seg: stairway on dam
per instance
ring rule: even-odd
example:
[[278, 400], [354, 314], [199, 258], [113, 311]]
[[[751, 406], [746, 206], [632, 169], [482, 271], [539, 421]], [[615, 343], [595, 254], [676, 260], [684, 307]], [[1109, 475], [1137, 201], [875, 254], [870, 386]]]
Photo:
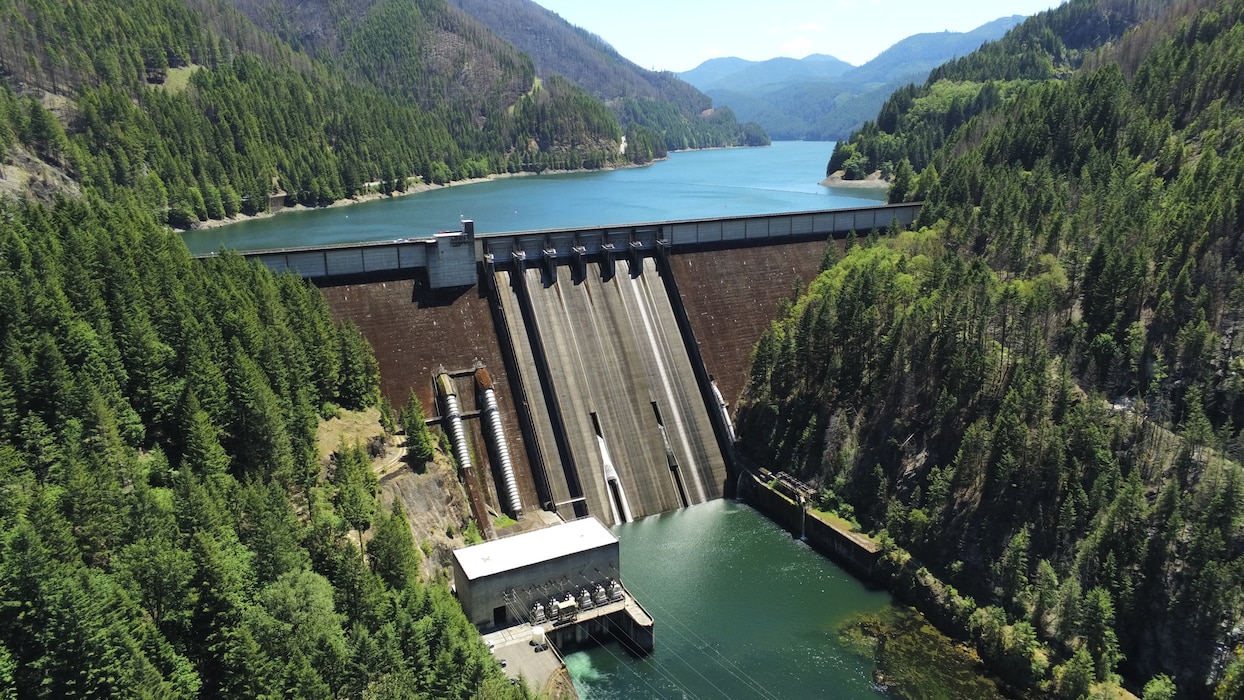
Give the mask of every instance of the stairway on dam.
[[654, 257], [637, 257], [604, 262], [495, 270], [495, 289], [523, 385], [550, 505], [567, 519], [592, 514], [607, 523], [623, 522], [721, 497], [727, 469], [676, 317], [674, 307]]

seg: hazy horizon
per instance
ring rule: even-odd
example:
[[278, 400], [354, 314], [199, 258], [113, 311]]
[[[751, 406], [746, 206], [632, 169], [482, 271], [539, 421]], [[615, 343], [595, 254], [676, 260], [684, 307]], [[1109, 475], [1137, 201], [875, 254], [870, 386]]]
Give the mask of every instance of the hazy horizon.
[[768, 0], [759, 19], [755, 3], [741, 0], [691, 0], [674, 4], [664, 0], [631, 0], [621, 13], [616, 6], [579, 0], [533, 0], [567, 21], [603, 38], [623, 56], [643, 68], [681, 72], [688, 71], [713, 58], [736, 57], [759, 62], [778, 57], [803, 58], [813, 54], [830, 55], [859, 67], [902, 39], [918, 33], [949, 31], [965, 33], [996, 19], [1017, 14], [1028, 16], [1062, 4], [1060, 0], [968, 0], [958, 3], [929, 3], [924, 0], [835, 0], [810, 7], [806, 0]]

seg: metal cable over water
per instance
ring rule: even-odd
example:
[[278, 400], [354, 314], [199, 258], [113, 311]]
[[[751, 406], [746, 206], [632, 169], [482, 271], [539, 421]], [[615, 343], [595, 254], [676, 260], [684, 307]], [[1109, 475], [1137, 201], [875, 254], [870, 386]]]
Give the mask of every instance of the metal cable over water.
[[[663, 607], [656, 601], [656, 596], [649, 596], [645, 606], [655, 608], [664, 621], [672, 621], [675, 625], [668, 630], [684, 641], [693, 654], [698, 651], [708, 664], [715, 664], [746, 687], [748, 691], [768, 700], [777, 700], [778, 696], [769, 691], [762, 683], [754, 678], [742, 668], [716, 650], [712, 644], [696, 633], [692, 627], [678, 618], [672, 611]], [[673, 656], [724, 695], [730, 696], [698, 670], [703, 664], [694, 664], [668, 646], [664, 646], [665, 652]], [[621, 576], [620, 572], [610, 566], [610, 572], [620, 580]], [[659, 668], [661, 664], [653, 664]]]

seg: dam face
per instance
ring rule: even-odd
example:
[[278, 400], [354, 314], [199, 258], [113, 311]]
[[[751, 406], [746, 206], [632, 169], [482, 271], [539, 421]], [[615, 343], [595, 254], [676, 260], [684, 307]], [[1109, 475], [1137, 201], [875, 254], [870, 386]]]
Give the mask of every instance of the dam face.
[[569, 519], [590, 514], [612, 525], [721, 497], [727, 469], [679, 323], [665, 277], [657, 258], [636, 256], [628, 259], [536, 266], [518, 264], [493, 272], [496, 292], [527, 400], [535, 445], [543, 467], [546, 507]]
[[[247, 255], [277, 272], [291, 271], [316, 280], [336, 318], [356, 322], [377, 353], [384, 395], [397, 407], [414, 391], [433, 420], [443, 420], [461, 461], [475, 464], [460, 475], [470, 495], [475, 518], [482, 523], [505, 511], [519, 519], [544, 507], [568, 519], [592, 515], [611, 525], [721, 497], [730, 483], [731, 441], [726, 405], [737, 401], [745, 385], [753, 346], [795, 288], [815, 277], [828, 237], [915, 221], [920, 203], [851, 209], [626, 225], [587, 230], [567, 229], [475, 236], [472, 222], [463, 222], [465, 230], [426, 238], [252, 252]], [[452, 392], [461, 424], [451, 430], [446, 396]]]

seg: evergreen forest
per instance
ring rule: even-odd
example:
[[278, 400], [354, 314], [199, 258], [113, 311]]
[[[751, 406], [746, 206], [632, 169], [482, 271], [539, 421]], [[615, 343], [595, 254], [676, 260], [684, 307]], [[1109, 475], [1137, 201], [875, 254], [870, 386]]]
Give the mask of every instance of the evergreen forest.
[[763, 146], [769, 144], [769, 137], [761, 127], [752, 121], [740, 124], [731, 109], [713, 106], [714, 101], [674, 73], [644, 69], [623, 57], [604, 40], [582, 28], [570, 25], [555, 14], [528, 0], [448, 0], [531, 57], [540, 76], [561, 75], [609, 105], [618, 116], [627, 132], [628, 154], [634, 164], [665, 156], [669, 151], [726, 146]]
[[367, 342], [351, 323], [335, 323], [317, 289], [291, 275], [277, 277], [233, 254], [197, 262], [146, 209], [139, 193], [126, 193], [117, 201], [63, 199], [53, 205], [6, 201], [0, 210], [0, 515], [0, 697], [506, 697], [526, 692], [509, 684], [444, 584], [419, 579], [420, 554], [402, 509], [378, 509], [370, 457], [364, 447], [342, 445], [324, 470], [316, 441], [318, 419], [336, 406], [356, 410], [379, 402], [378, 369]]
[[[539, 75], [532, 60], [472, 17], [444, 0], [256, 3], [245, 0], [155, 0], [64, 3], [53, 0], [18, 0], [0, 6], [0, 139], [8, 188], [48, 199], [65, 188], [86, 188], [107, 199], [118, 188], [134, 189], [157, 219], [182, 229], [200, 222], [268, 211], [274, 203], [317, 206], [369, 192], [394, 193], [418, 184], [437, 184], [501, 173], [602, 168], [646, 163], [678, 148], [767, 144], [768, 138], [754, 125], [740, 125], [728, 110], [713, 112], [707, 99], [689, 86], [663, 94], [618, 93], [623, 108], [614, 109], [579, 85], [557, 74]], [[684, 92], [702, 99], [703, 115], [668, 100]]]
[[933, 71], [926, 83], [895, 92], [876, 117], [836, 148], [827, 168], [863, 174], [888, 167], [893, 173], [890, 200], [925, 202], [914, 229], [861, 232], [827, 251], [820, 276], [793, 298], [757, 346], [739, 420], [742, 444], [755, 462], [787, 466], [822, 487], [819, 507], [855, 520], [884, 543], [883, 568], [897, 589], [939, 611], [942, 625], [971, 640], [1011, 688], [1044, 696], [1080, 699], [1116, 682], [1145, 697], [1244, 698], [1244, 434], [1244, 326], [1244, 4], [1238, 0], [1075, 0], [1034, 17], [995, 43]]

